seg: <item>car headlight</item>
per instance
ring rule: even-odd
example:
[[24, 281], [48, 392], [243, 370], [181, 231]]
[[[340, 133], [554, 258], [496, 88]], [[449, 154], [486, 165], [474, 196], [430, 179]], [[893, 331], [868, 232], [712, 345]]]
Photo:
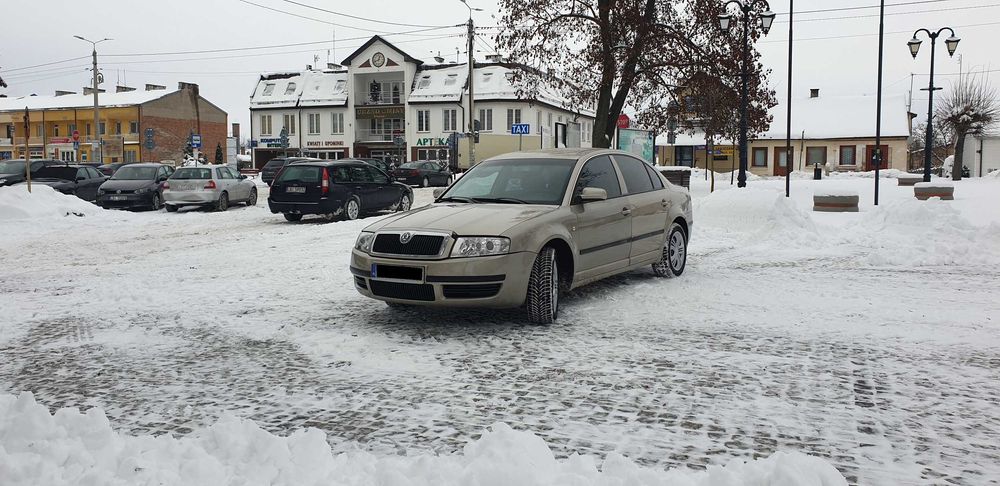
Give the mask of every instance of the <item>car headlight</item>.
[[3, 178], [0, 178], [0, 184], [2, 184], [6, 183], [7, 180]]
[[105, 191], [101, 189], [99, 189], [98, 194], [100, 196], [101, 196], [105, 195]]
[[149, 189], [147, 188], [139, 188], [134, 191], [135, 194], [143, 194], [149, 191]]
[[451, 252], [451, 257], [472, 257], [481, 256], [500, 255], [508, 253], [510, 249], [510, 242], [509, 238], [503, 237], [458, 237]]
[[360, 233], [355, 245], [354, 249], [367, 253], [371, 252], [372, 244], [374, 239], [375, 233], [367, 232]]

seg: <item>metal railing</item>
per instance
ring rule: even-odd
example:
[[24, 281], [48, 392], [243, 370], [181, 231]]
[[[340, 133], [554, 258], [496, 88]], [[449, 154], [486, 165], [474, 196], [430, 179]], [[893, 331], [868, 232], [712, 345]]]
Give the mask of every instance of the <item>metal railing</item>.
[[357, 142], [390, 142], [394, 141], [395, 137], [404, 137], [402, 130], [382, 129], [360, 128], [355, 130]]
[[401, 90], [395, 93], [383, 91], [370, 91], [361, 93], [361, 105], [380, 105], [403, 104], [403, 95]]

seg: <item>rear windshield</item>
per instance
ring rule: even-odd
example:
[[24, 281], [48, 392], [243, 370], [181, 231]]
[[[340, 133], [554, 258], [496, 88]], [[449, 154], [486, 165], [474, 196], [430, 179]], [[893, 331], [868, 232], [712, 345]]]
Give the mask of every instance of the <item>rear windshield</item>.
[[279, 168], [285, 165], [287, 161], [288, 160], [282, 159], [273, 159], [265, 164], [264, 168]]
[[9, 174], [24, 173], [25, 169], [25, 161], [7, 161], [5, 162], [0, 162], [0, 174]]
[[34, 172], [34, 177], [41, 178], [53, 178], [67, 180], [76, 180], [77, 173], [78, 169], [74, 167], [56, 166], [46, 166]]
[[316, 183], [320, 182], [321, 172], [321, 168], [313, 166], [289, 165], [283, 169], [278, 178], [278, 182], [289, 182]]
[[423, 162], [413, 162], [409, 163], [403, 164], [399, 166], [400, 168], [409, 169], [420, 169], [423, 164]]
[[126, 167], [121, 168], [113, 174], [112, 180], [153, 180], [156, 176], [158, 167]]
[[211, 173], [211, 169], [205, 168], [180, 168], [174, 172], [170, 179], [184, 179], [207, 180], [212, 179]]

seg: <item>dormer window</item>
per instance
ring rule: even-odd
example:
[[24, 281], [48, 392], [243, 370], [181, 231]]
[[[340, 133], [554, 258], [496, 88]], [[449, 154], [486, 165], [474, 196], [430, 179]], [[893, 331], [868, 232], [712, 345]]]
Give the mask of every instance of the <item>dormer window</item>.
[[335, 93], [344, 92], [346, 87], [346, 80], [338, 80], [335, 85], [333, 91]]
[[271, 96], [273, 93], [275, 87], [275, 83], [266, 83], [263, 91], [262, 96]]
[[445, 78], [444, 85], [448, 86], [455, 85], [457, 81], [457, 74], [450, 74]]
[[493, 73], [489, 72], [487, 72], [482, 74], [482, 78], [481, 79], [483, 83], [487, 83], [491, 82]]
[[296, 87], [296, 83], [292, 82], [289, 82], [286, 88], [285, 95], [290, 95], [295, 93]]
[[431, 76], [429, 75], [425, 75], [423, 76], [422, 76], [418, 84], [418, 89], [425, 88], [429, 87], [431, 83]]

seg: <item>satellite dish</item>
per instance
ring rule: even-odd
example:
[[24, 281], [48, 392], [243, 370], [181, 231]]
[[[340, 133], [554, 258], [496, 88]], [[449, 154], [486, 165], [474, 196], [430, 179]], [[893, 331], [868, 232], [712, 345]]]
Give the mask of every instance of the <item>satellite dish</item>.
[[438, 63], [443, 63], [445, 59], [442, 57], [440, 52], [439, 50], [436, 56], [434, 56], [434, 60]]

